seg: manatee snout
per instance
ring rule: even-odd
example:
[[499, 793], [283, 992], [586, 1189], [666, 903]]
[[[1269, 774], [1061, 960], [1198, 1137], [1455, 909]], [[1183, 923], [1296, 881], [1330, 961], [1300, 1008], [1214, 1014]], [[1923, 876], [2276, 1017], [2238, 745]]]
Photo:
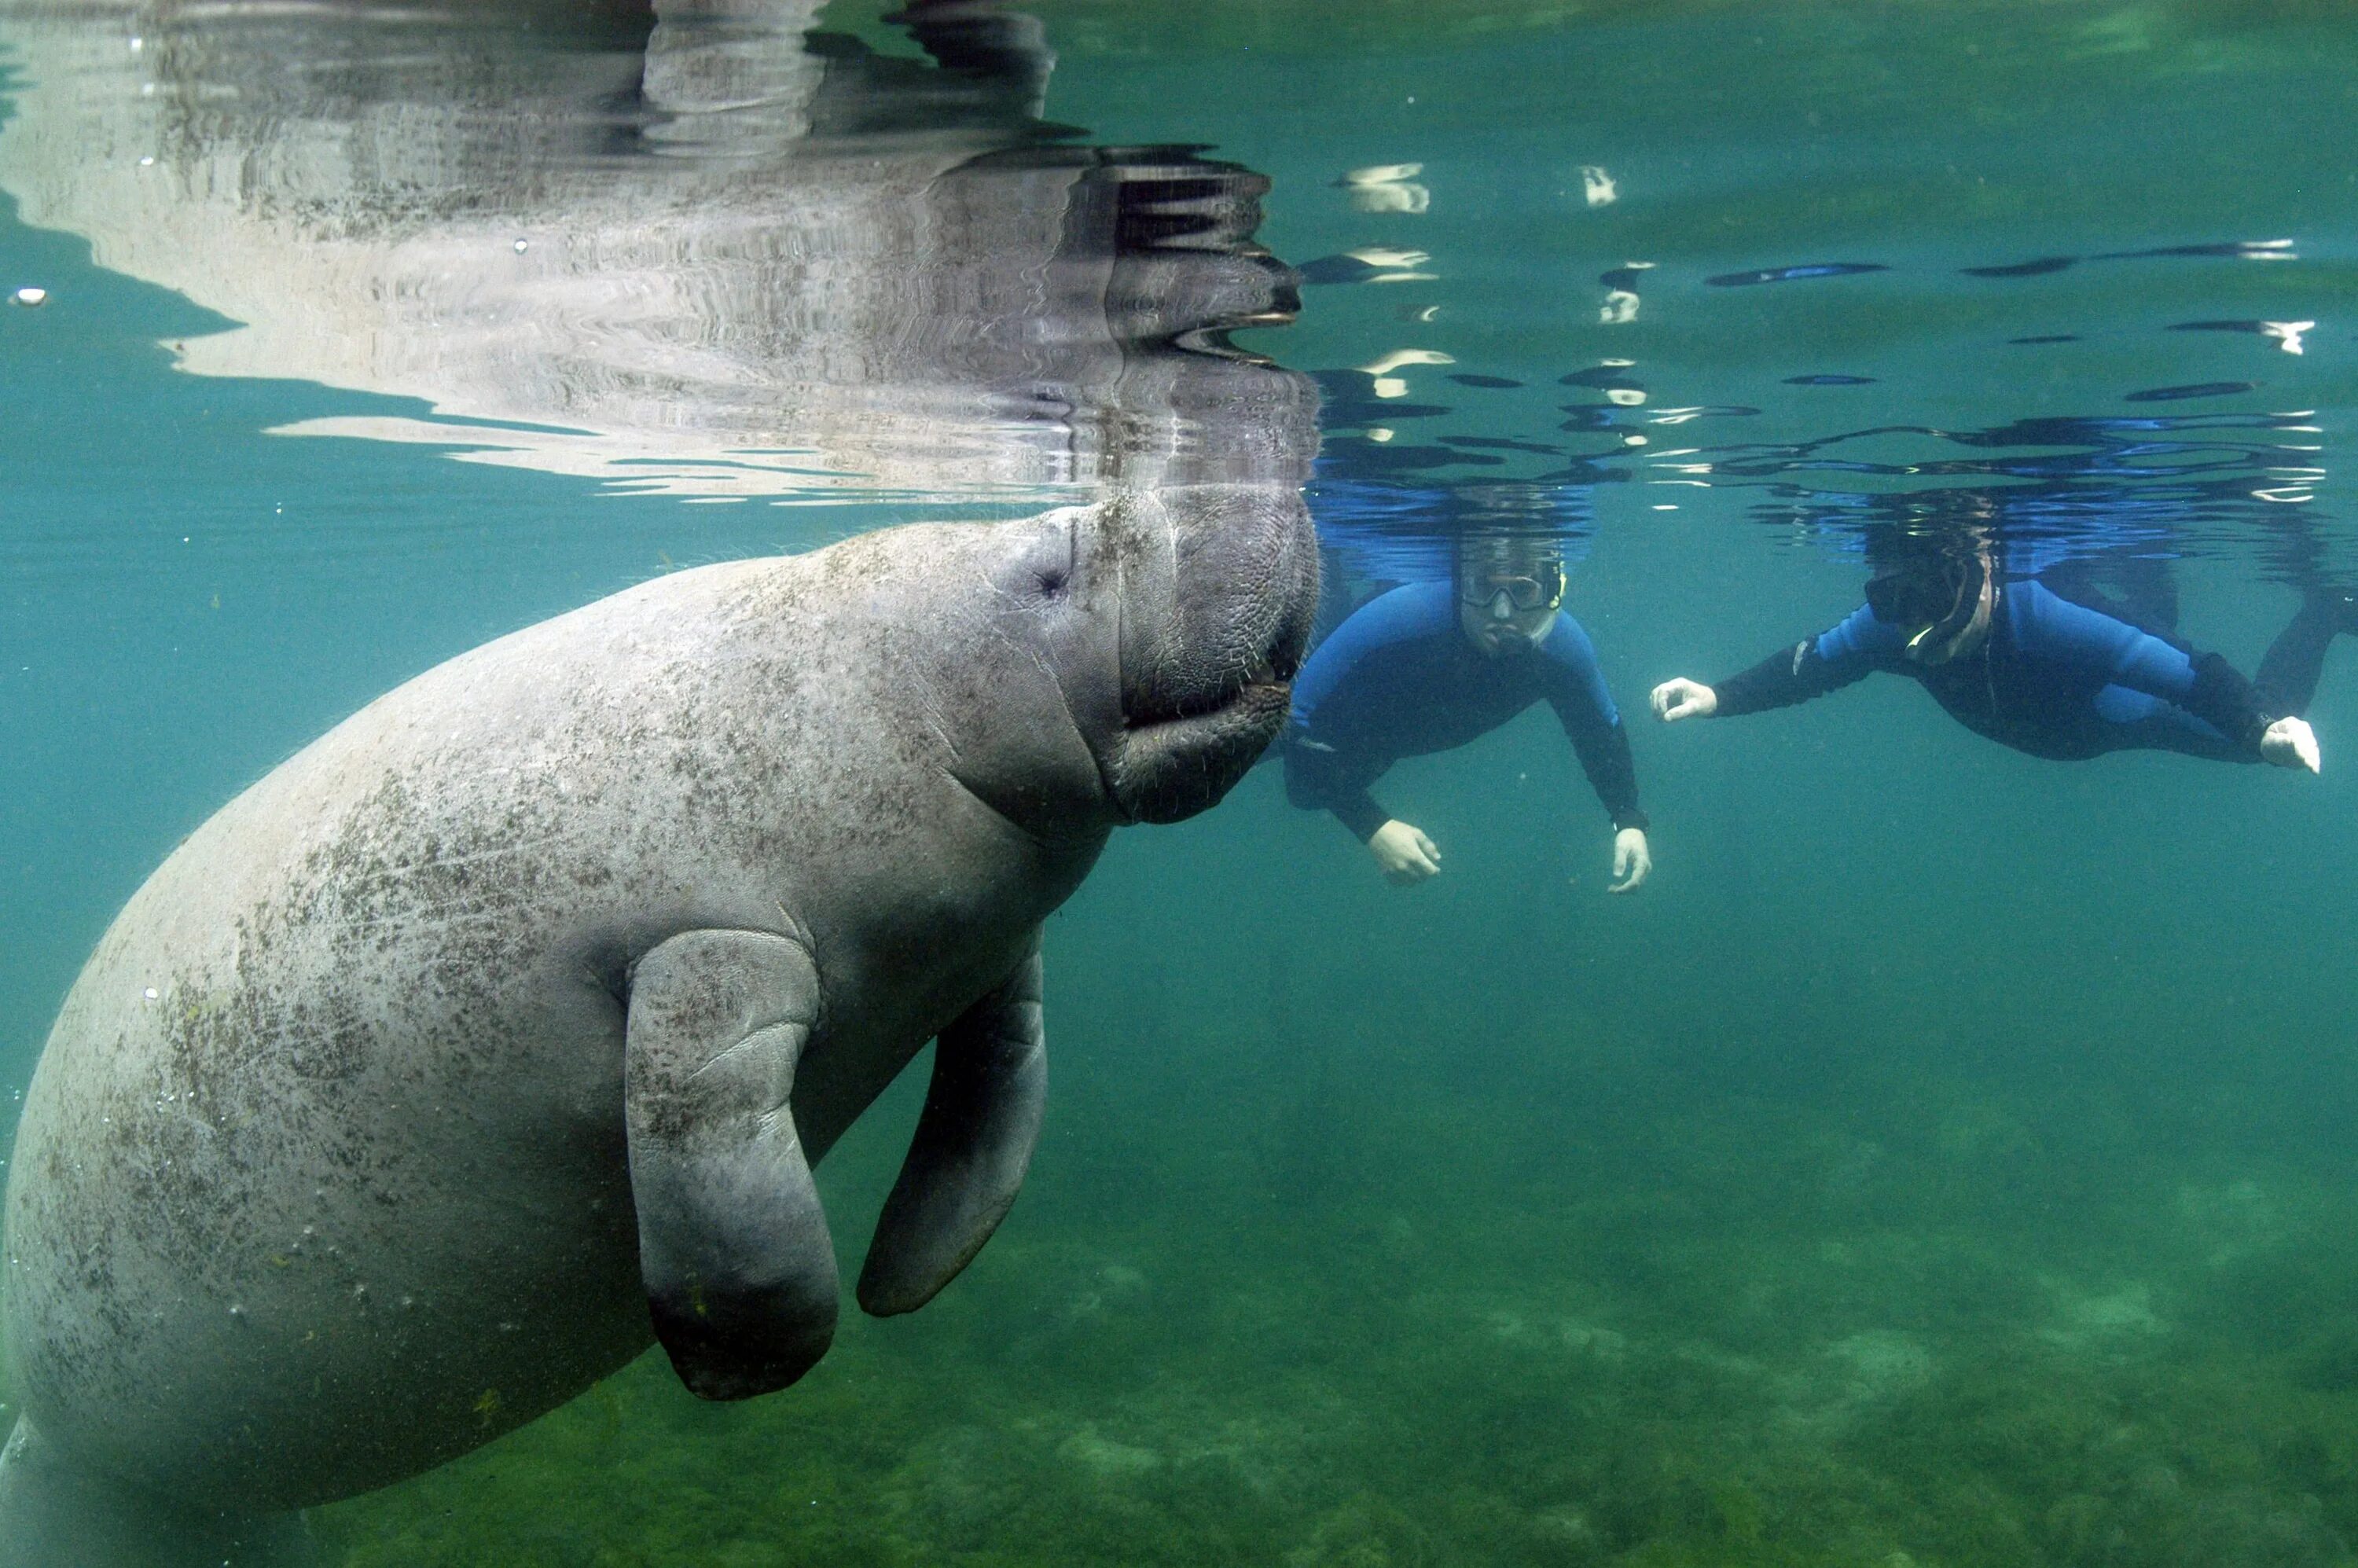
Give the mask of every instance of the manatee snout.
[[1110, 776], [1120, 803], [1132, 822], [1163, 824], [1183, 820], [1215, 806], [1251, 766], [1282, 729], [1291, 688], [1284, 684], [1262, 683], [1244, 687], [1229, 705], [1210, 714], [1164, 721], [1133, 730], [1125, 740]]
[[1150, 554], [1126, 595], [1122, 663], [1123, 735], [1109, 769], [1120, 806], [1134, 821], [1171, 823], [1215, 805], [1245, 773], [1282, 728], [1316, 605], [1318, 569], [1314, 534], [1298, 492], [1287, 485], [1205, 484], [1166, 487], [1159, 496], [1167, 517], [1166, 548]]

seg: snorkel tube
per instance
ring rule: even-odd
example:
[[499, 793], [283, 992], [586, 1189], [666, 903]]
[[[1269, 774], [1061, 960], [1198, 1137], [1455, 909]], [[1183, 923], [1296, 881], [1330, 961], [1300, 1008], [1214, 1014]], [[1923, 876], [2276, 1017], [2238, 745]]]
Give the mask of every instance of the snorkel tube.
[[1980, 645], [1987, 632], [1996, 593], [1987, 540], [1975, 537], [1963, 549], [1927, 549], [1870, 579], [1865, 595], [1877, 620], [1916, 629], [1903, 648], [1904, 657], [1920, 665], [1939, 666]]

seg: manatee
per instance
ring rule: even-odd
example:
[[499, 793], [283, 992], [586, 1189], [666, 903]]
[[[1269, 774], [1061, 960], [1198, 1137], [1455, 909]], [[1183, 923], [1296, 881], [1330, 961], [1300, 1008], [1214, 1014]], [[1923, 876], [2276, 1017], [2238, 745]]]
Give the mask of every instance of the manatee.
[[1205, 485], [1120, 494], [1018, 523], [906, 525], [799, 556], [718, 564], [660, 578], [462, 654], [379, 698], [272, 771], [194, 832], [129, 900], [69, 993], [28, 1090], [6, 1201], [5, 1347], [20, 1416], [0, 1467], [0, 1563], [188, 1565], [300, 1559], [299, 1509], [416, 1474], [541, 1415], [660, 1341], [685, 1386], [709, 1400], [744, 1399], [794, 1383], [826, 1350], [837, 1316], [837, 1266], [809, 1169], [928, 1041], [936, 1043], [930, 1088], [856, 1287], [871, 1314], [918, 1308], [973, 1259], [1016, 1197], [1044, 1108], [1040, 926], [1083, 879], [1116, 825], [1178, 820], [1217, 803], [1280, 727], [1315, 602], [1316, 550], [1297, 491], [1276, 485]]

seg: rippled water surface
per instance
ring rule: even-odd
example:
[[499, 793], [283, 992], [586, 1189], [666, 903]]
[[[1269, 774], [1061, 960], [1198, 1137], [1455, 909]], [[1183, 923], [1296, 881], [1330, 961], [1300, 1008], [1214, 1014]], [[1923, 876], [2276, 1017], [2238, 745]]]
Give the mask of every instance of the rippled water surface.
[[[1556, 720], [1539, 711], [1390, 770], [1375, 789], [1441, 851], [1441, 874], [1401, 888], [1302, 788], [1304, 730], [1200, 818], [1123, 831], [1045, 935], [1051, 1109], [1022, 1201], [966, 1274], [922, 1314], [845, 1320], [827, 1359], [791, 1390], [738, 1405], [692, 1399], [658, 1353], [441, 1469], [309, 1512], [322, 1561], [356, 1564], [1815, 1564], [2327, 1565], [2358, 1549], [2357, 660], [2353, 492], [2337, 461], [2358, 405], [2358, 22], [2331, 4], [935, 4], [85, 5], [0, 0], [1, 290], [0, 562], [0, 1077], [21, 1097], [63, 996], [115, 911], [180, 838], [298, 746], [406, 677], [492, 637], [685, 566], [816, 547], [864, 530], [1216, 483], [1307, 492], [1326, 572], [1321, 637], [1399, 585], [1448, 582], [1470, 534], [1553, 560], [1628, 739], [1653, 872], [1613, 897], [1615, 831]], [[2243, 733], [2089, 756], [1999, 697], [1892, 671], [1778, 713], [1660, 724], [1647, 694], [1675, 676], [1715, 684], [1832, 626], [1909, 573], [2145, 631], [2261, 683], [2259, 719], [2305, 712], [2321, 770], [2267, 767]], [[849, 1278], [925, 1092], [905, 1075], [818, 1172]]]

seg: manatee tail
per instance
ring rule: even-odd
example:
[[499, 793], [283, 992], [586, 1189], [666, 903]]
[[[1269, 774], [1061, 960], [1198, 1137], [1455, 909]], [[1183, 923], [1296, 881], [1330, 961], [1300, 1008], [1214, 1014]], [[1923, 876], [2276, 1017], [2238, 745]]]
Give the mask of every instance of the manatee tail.
[[27, 1420], [19, 1418], [0, 1455], [0, 1568], [310, 1568], [318, 1560], [307, 1529], [297, 1514], [239, 1518], [184, 1509], [73, 1463], [43, 1440]]

